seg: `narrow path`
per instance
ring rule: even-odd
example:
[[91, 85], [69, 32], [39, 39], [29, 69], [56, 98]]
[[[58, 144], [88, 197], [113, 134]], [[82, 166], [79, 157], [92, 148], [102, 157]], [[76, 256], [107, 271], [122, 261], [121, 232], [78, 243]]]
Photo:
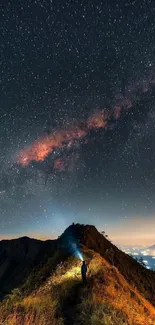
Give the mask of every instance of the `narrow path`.
[[82, 283], [78, 283], [69, 291], [68, 295], [62, 305], [62, 310], [61, 308], [63, 318], [64, 320], [64, 325], [72, 325], [75, 323], [77, 311], [77, 305], [80, 304], [81, 300], [81, 293], [83, 286], [83, 284]]

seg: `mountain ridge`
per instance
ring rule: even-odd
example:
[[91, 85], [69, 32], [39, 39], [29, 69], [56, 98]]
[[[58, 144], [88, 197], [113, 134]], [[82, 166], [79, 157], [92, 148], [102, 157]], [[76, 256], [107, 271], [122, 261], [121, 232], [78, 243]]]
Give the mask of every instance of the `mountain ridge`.
[[[10, 257], [6, 253], [10, 243], [7, 242], [7, 248], [0, 244], [0, 280], [1, 288], [5, 289], [11, 279], [13, 282], [12, 286], [7, 288], [7, 292], [1, 292], [2, 303], [0, 305], [0, 325], [4, 323], [4, 319], [6, 325], [48, 325], [86, 324], [97, 325], [95, 324], [120, 325], [146, 325], [146, 320], [148, 317], [148, 324], [155, 325], [155, 272], [146, 269], [131, 257], [121, 251], [99, 232], [94, 226], [89, 225], [71, 224], [62, 234], [58, 239], [44, 242], [30, 239], [18, 239], [14, 241], [13, 252], [13, 257], [9, 262], [15, 264], [22, 254], [22, 264], [15, 266], [12, 276], [8, 273], [8, 268], [4, 269], [4, 262]], [[80, 273], [81, 261], [77, 258], [76, 251], [80, 251], [87, 263], [88, 267], [88, 283], [87, 287], [83, 287]], [[104, 322], [95, 321], [94, 317], [98, 318], [100, 312]], [[86, 319], [91, 312], [93, 321], [87, 323]], [[18, 284], [13, 280], [16, 273], [18, 280]], [[87, 294], [90, 298], [90, 307], [87, 301]], [[20, 256], [16, 257], [15, 252], [20, 251]], [[80, 317], [78, 309], [83, 310]], [[6, 256], [2, 258], [2, 255], [5, 251]], [[132, 310], [127, 306], [131, 304]], [[83, 320], [81, 320], [82, 315], [85, 315]], [[19, 276], [22, 269], [22, 277]], [[100, 302], [100, 308], [98, 304], [98, 298]], [[1, 276], [2, 270], [3, 267], [3, 276]], [[72, 243], [75, 249], [72, 249]], [[87, 313], [85, 308], [89, 310]]]

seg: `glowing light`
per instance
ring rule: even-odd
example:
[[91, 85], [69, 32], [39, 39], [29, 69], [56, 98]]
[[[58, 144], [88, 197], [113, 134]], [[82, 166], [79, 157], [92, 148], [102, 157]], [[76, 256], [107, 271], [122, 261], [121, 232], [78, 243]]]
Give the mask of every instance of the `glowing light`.
[[73, 252], [76, 257], [82, 261], [83, 261], [83, 257], [82, 254], [77, 247], [78, 246], [74, 243], [71, 244]]
[[148, 253], [145, 251], [140, 253], [144, 256], [148, 256]]
[[146, 260], [143, 261], [145, 262], [143, 263], [148, 264], [148, 261]]
[[83, 258], [81, 252], [80, 253], [77, 249], [77, 255], [82, 262], [83, 260]]
[[148, 254], [148, 250], [143, 250], [145, 251], [141, 251], [141, 253], [143, 256], [147, 256]]
[[149, 255], [154, 256], [155, 256], [155, 250], [151, 250], [153, 249], [149, 250], [150, 251]]

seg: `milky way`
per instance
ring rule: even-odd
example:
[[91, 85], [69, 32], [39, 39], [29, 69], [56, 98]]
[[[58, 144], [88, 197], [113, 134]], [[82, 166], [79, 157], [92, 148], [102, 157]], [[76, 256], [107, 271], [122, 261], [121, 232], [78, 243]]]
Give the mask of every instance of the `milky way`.
[[[63, 129], [56, 129], [48, 135], [40, 137], [36, 140], [29, 146], [21, 151], [17, 156], [17, 163], [22, 165], [26, 167], [33, 161], [42, 162], [51, 154], [57, 149], [72, 148], [76, 148], [77, 144], [87, 136], [91, 130], [105, 129], [106, 131], [112, 127], [111, 121], [116, 122], [121, 116], [126, 111], [133, 108], [134, 102], [140, 100], [142, 94], [148, 92], [154, 84], [153, 80], [150, 82], [145, 82], [145, 87], [139, 84], [139, 88], [140, 92], [137, 98], [135, 95], [137, 90], [135, 84], [135, 87], [130, 94], [130, 97], [125, 97], [120, 100], [116, 102], [114, 107], [108, 109], [104, 108], [104, 109], [99, 108], [90, 114], [88, 118], [82, 121], [82, 123], [77, 121], [76, 119], [76, 123], [71, 121], [69, 125], [68, 123]], [[66, 166], [71, 167], [70, 159], [62, 158], [56, 158], [53, 165], [53, 168], [61, 171], [65, 169]]]
[[155, 151], [154, 144], [155, 130], [155, 26], [154, 22], [155, 4], [153, 0], [115, 1], [57, 1], [32, 0], [11, 2], [2, 0], [0, 25], [1, 33], [0, 51], [1, 55], [0, 64], [1, 68], [0, 85], [1, 89], [0, 108], [0, 149], [0, 238], [25, 235], [47, 238], [59, 233], [71, 222], [94, 223], [99, 229], [107, 231], [113, 238], [121, 236], [122, 232], [128, 230], [128, 236], [135, 226], [142, 239], [148, 221], [147, 233], [155, 214], [154, 196], [155, 192]]

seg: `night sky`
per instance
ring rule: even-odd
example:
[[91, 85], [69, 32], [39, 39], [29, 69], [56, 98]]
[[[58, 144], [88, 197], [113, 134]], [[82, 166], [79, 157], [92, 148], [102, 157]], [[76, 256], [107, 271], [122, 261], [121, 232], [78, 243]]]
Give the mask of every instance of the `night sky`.
[[15, 1], [1, 0], [0, 17], [0, 87], [1, 91], [0, 102], [0, 239], [26, 235], [38, 238], [53, 238], [62, 232], [70, 223], [75, 222], [95, 224], [99, 230], [105, 230], [114, 242], [125, 244], [155, 244], [155, 22], [155, 0], [98, 1], [72, 0], [26, 0]]

